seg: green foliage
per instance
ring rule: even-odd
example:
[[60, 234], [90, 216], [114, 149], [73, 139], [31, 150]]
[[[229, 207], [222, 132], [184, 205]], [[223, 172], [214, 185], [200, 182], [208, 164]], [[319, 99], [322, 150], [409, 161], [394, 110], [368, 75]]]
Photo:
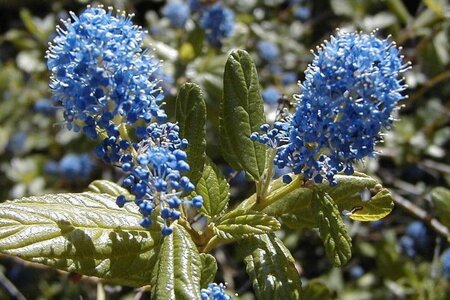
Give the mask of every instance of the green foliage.
[[[448, 246], [447, 238], [431, 232], [433, 243], [424, 253], [409, 258], [400, 248], [399, 241], [412, 217], [399, 207], [393, 212], [392, 197], [387, 188], [393, 188], [413, 205], [426, 208], [435, 221], [450, 228], [449, 175], [448, 85], [444, 83], [450, 79], [448, 45], [448, 4], [443, 0], [406, 1], [394, 0], [379, 1], [333, 0], [301, 2], [281, 6], [272, 1], [235, 1], [232, 8], [236, 14], [236, 31], [234, 36], [224, 42], [222, 49], [212, 49], [207, 43], [195, 12], [185, 29], [171, 28], [158, 12], [144, 9], [161, 7], [161, 3], [144, 5], [126, 0], [120, 7], [137, 13], [136, 21], [150, 32], [146, 38], [156, 50], [155, 59], [164, 59], [163, 68], [174, 77], [174, 84], [165, 91], [167, 106], [175, 110], [182, 137], [189, 139], [188, 156], [191, 170], [188, 175], [196, 184], [195, 193], [203, 196], [204, 206], [200, 212], [209, 220], [204, 232], [196, 232], [189, 214], [176, 225], [174, 235], [163, 241], [158, 226], [145, 230], [138, 225], [141, 216], [131, 204], [120, 210], [114, 202], [119, 193], [133, 199], [126, 190], [111, 181], [96, 180], [87, 187], [93, 193], [63, 194], [24, 198], [0, 204], [0, 253], [64, 270], [97, 277], [107, 282], [137, 287], [157, 282], [152, 297], [160, 299], [180, 298], [199, 299], [198, 290], [218, 278], [230, 282], [231, 293], [238, 290], [241, 298], [276, 299], [343, 299], [448, 299], [450, 284], [442, 274], [439, 256]], [[313, 186], [296, 178], [286, 186], [280, 179], [272, 181], [264, 202], [258, 204], [251, 185], [234, 181], [229, 184], [220, 171], [228, 166], [224, 160], [237, 170], [245, 170], [248, 179], [259, 181], [266, 165], [265, 147], [250, 141], [249, 135], [265, 122], [260, 90], [272, 85], [293, 102], [292, 95], [302, 93], [297, 84], [284, 85], [282, 80], [284, 72], [294, 72], [299, 78], [312, 58], [309, 51], [337, 27], [370, 32], [379, 27], [375, 34], [381, 38], [388, 35], [405, 49], [401, 51], [414, 67], [405, 74], [409, 95], [392, 130], [378, 146], [382, 160], [364, 162], [358, 169], [371, 174], [337, 175], [337, 187], [329, 187], [326, 183], [316, 187], [330, 196], [317, 197]], [[64, 121], [60, 113], [49, 116], [36, 112], [34, 106], [39, 100], [49, 98], [48, 75], [43, 59], [50, 35], [54, 34], [58, 10], [68, 5], [76, 12], [84, 9], [86, 0], [34, 4], [30, 1], [0, 1], [4, 15], [0, 37], [0, 168], [4, 175], [0, 181], [1, 200], [46, 193], [78, 192], [84, 190], [90, 180], [97, 178], [119, 179], [120, 174], [97, 160], [93, 177], [83, 181], [70, 180], [46, 174], [46, 163], [58, 160], [67, 153], [90, 153], [95, 145], [80, 135], [70, 134], [60, 123]], [[91, 279], [74, 284], [66, 275], [20, 266], [3, 255], [0, 270], [29, 299], [54, 299], [96, 298]], [[261, 40], [271, 41], [279, 48], [280, 56], [269, 62], [263, 61], [254, 47]], [[314, 228], [319, 228], [331, 262], [342, 264], [348, 259], [349, 234], [355, 242], [351, 261], [339, 269], [330, 269]], [[244, 270], [231, 243], [237, 239], [239, 248], [246, 251], [245, 261], [254, 289], [243, 287], [241, 274]], [[129, 289], [107, 289], [106, 297], [126, 299], [135, 297]], [[299, 6], [309, 8], [314, 15], [305, 20], [296, 20], [294, 16]], [[19, 131], [27, 134], [23, 147], [11, 147], [11, 142]], [[210, 251], [217, 248], [217, 253], [228, 259], [219, 261], [220, 274], [215, 278], [218, 266], [212, 255], [195, 251]], [[304, 285], [302, 294], [295, 264], [301, 262]], [[364, 274], [356, 278], [349, 276], [354, 265], [362, 266]], [[277, 114], [276, 106], [265, 103], [265, 108], [271, 117]], [[341, 218], [342, 214], [348, 217], [348, 236]], [[6, 291], [1, 290], [0, 298], [10, 298]], [[427, 200], [431, 190], [432, 206]], [[181, 274], [184, 264], [189, 272]], [[258, 10], [264, 11], [263, 15], [253, 14]], [[216, 137], [220, 131], [221, 146]], [[295, 255], [296, 263], [286, 247]]]
[[279, 229], [281, 225], [276, 218], [267, 215], [261, 212], [255, 211], [247, 211], [235, 209], [224, 215], [220, 219], [214, 227], [215, 234], [224, 239], [233, 239], [242, 238], [251, 235], [257, 235], [275, 231]]
[[220, 171], [215, 164], [208, 160], [204, 167], [202, 176], [198, 182], [196, 188], [195, 192], [203, 197], [203, 205], [201, 209], [202, 212], [211, 218], [215, 218], [223, 214], [228, 205], [229, 197], [229, 184], [223, 176]]
[[[392, 197], [388, 190], [384, 188], [374, 179], [367, 175], [359, 173], [352, 175], [337, 175], [336, 178], [339, 184], [335, 187], [331, 187], [326, 183], [318, 185], [318, 188], [330, 195], [333, 200], [337, 205], [340, 212], [347, 211], [348, 217], [356, 221], [375, 221], [381, 219], [389, 214], [393, 208], [393, 202]], [[315, 222], [313, 216], [311, 205], [313, 201], [314, 194], [313, 190], [309, 187], [302, 185], [301, 179], [297, 177], [288, 185], [283, 184], [281, 179], [277, 179], [272, 183], [270, 193], [262, 210], [266, 214], [278, 217], [282, 217], [289, 221], [298, 220], [297, 228], [305, 227], [314, 227]], [[250, 197], [239, 206], [248, 209], [255, 206], [259, 207], [256, 203], [256, 197]], [[305, 224], [301, 224], [301, 220], [305, 220]]]
[[282, 241], [273, 234], [262, 234], [264, 235], [254, 236], [243, 240], [239, 245], [244, 254], [247, 272], [251, 278], [257, 299], [263, 300], [264, 299], [301, 299], [302, 294], [300, 277], [295, 266], [295, 261], [289, 251], [284, 245]]
[[187, 161], [190, 167], [190, 171], [186, 174], [191, 180], [195, 184], [202, 175], [203, 168], [206, 158], [205, 150], [206, 150], [205, 130], [206, 116], [206, 107], [200, 87], [196, 84], [192, 83], [186, 83], [181, 87], [176, 100], [176, 117], [180, 130], [181, 136], [189, 141], [189, 144], [186, 151], [188, 156]]
[[200, 253], [200, 256], [202, 264], [201, 277], [200, 286], [201, 288], [205, 288], [207, 287], [209, 283], [213, 282], [218, 269], [216, 259], [212, 255], [204, 253]]
[[331, 261], [334, 266], [339, 267], [345, 265], [351, 257], [351, 239], [347, 232], [346, 227], [341, 217], [338, 207], [331, 197], [326, 192], [318, 191], [313, 194], [312, 207], [320, 233], [321, 238], [324, 244], [327, 256]]
[[113, 197], [118, 197], [119, 195], [123, 195], [128, 199], [132, 199], [133, 197], [129, 192], [128, 190], [113, 182], [106, 180], [96, 180], [89, 184], [88, 189], [93, 192], [99, 194], [105, 194], [109, 195]]
[[324, 283], [323, 283], [319, 280], [315, 279], [308, 282], [303, 291], [303, 299], [314, 300], [329, 300], [333, 299], [330, 291]]
[[138, 287], [149, 284], [151, 271], [155, 263], [161, 240], [160, 227], [155, 225], [149, 231], [138, 225], [141, 217], [133, 205], [127, 205], [123, 208], [116, 207], [115, 198], [105, 194], [97, 194], [88, 192], [77, 194], [57, 194], [24, 198], [0, 204], [0, 253], [14, 255], [28, 261], [42, 264], [62, 270], [101, 278], [113, 283]]
[[439, 217], [443, 224], [449, 228], [450, 228], [450, 190], [446, 188], [442, 187], [438, 187], [432, 190], [432, 199]]
[[170, 299], [191, 300], [200, 299], [200, 287], [203, 265], [200, 255], [186, 230], [181, 226], [175, 224], [173, 233], [165, 238], [162, 243], [158, 258], [153, 270], [151, 279], [152, 293], [152, 299]]
[[223, 79], [224, 87], [223, 96], [220, 107], [220, 135], [222, 150], [222, 154], [229, 164], [238, 171], [243, 170], [256, 182], [263, 173], [265, 165], [265, 157], [266, 149], [264, 145], [250, 140], [251, 133], [259, 130], [260, 125], [265, 124], [265, 119], [256, 66], [248, 53], [243, 50], [235, 50], [229, 56], [225, 68]]

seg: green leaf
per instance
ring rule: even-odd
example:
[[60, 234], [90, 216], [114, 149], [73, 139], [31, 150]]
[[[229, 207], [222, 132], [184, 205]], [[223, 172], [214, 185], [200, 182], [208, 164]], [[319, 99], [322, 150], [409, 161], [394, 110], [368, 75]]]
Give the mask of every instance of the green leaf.
[[197, 184], [195, 192], [203, 197], [203, 205], [201, 209], [202, 212], [212, 218], [213, 217], [223, 214], [228, 205], [229, 197], [229, 185], [227, 181], [222, 174], [217, 168], [211, 161], [207, 161], [204, 167], [202, 176], [199, 180]]
[[[382, 185], [378, 183], [378, 181], [365, 174], [356, 172], [355, 174], [349, 176], [347, 175], [336, 175], [335, 177], [338, 183], [336, 187], [331, 187], [327, 184], [322, 184], [321, 188], [324, 192], [328, 193], [338, 206], [341, 212], [345, 210], [349, 212], [347, 215], [350, 219], [357, 221], [375, 221], [383, 218], [389, 214], [394, 207], [392, 196], [388, 190], [382, 187]], [[362, 198], [367, 197], [366, 200]]]
[[318, 279], [314, 279], [310, 281], [309, 281], [307, 285], [304, 287], [303, 292], [303, 299], [312, 300], [329, 300], [333, 299], [333, 298], [330, 291], [326, 285], [319, 280]]
[[424, 0], [425, 5], [429, 8], [437, 15], [441, 18], [444, 18], [445, 16], [446, 4], [445, 0]]
[[195, 245], [186, 231], [182, 226], [175, 224], [171, 235], [164, 237], [158, 257], [157, 262], [153, 270], [151, 283], [152, 287], [152, 299], [168, 299], [191, 300], [200, 299], [200, 286], [202, 266], [202, 260]]
[[222, 217], [219, 223], [215, 225], [214, 230], [216, 235], [223, 239], [232, 239], [241, 238], [250, 235], [257, 235], [275, 231], [279, 229], [281, 225], [276, 218], [267, 215], [261, 212], [253, 211], [233, 210]]
[[188, 38], [188, 42], [193, 46], [195, 57], [197, 57], [201, 54], [203, 49], [204, 35], [204, 31], [199, 24], [194, 24], [196, 25], [194, 29], [193, 30], [189, 32]]
[[404, 4], [401, 0], [386, 0], [386, 3], [388, 7], [399, 19], [403, 24], [407, 24], [411, 19], [411, 16], [408, 11]]
[[141, 216], [134, 204], [126, 205], [123, 209], [116, 206], [114, 197], [104, 194], [97, 194], [88, 192], [77, 194], [58, 194], [24, 198], [0, 204], [0, 252], [9, 255], [13, 255], [28, 261], [42, 264], [66, 271], [102, 278], [117, 284], [126, 285], [137, 287], [149, 284], [152, 268], [155, 263], [161, 240], [160, 226], [153, 226], [149, 229], [142, 228], [139, 224]]
[[254, 236], [247, 238], [240, 243], [240, 247], [244, 253], [247, 272], [252, 280], [253, 286], [257, 299], [261, 300], [284, 299], [301, 299], [301, 284], [300, 277], [295, 267], [295, 261], [289, 251], [279, 239], [273, 234], [263, 234], [265, 235]]
[[317, 223], [315, 215], [314, 216], [311, 210], [312, 209], [304, 209], [300, 211], [295, 212], [297, 213], [295, 214], [283, 214], [280, 218], [283, 224], [292, 229], [312, 228], [316, 228], [317, 227]]
[[[356, 173], [353, 175], [335, 175], [338, 184], [331, 188], [328, 183], [318, 185], [320, 189], [329, 194], [338, 206], [339, 211], [348, 211], [348, 217], [353, 220], [358, 221], [375, 221], [381, 219], [389, 214], [392, 210], [394, 206], [393, 200], [389, 191], [381, 186], [378, 181], [362, 173]], [[281, 184], [281, 179], [278, 179], [272, 183], [273, 187], [268, 197], [269, 198], [277, 194], [281, 197], [269, 205], [262, 210], [265, 213], [274, 216], [281, 216], [284, 214], [294, 214], [300, 217], [311, 207], [311, 203], [313, 196], [313, 191], [309, 188], [301, 187], [297, 178], [288, 185]], [[252, 203], [248, 203], [244, 205], [247, 207]]]
[[206, 156], [205, 152], [206, 148], [205, 130], [206, 116], [206, 105], [200, 88], [197, 84], [191, 83], [186, 83], [181, 88], [176, 100], [176, 117], [180, 130], [180, 135], [188, 140], [189, 144], [186, 150], [188, 156], [187, 161], [190, 167], [190, 170], [187, 175], [195, 185], [202, 175], [203, 168], [205, 163]]
[[351, 257], [351, 239], [347, 232], [345, 225], [342, 219], [337, 205], [329, 195], [322, 191], [318, 191], [313, 194], [314, 196], [312, 203], [312, 207], [318, 226], [321, 238], [324, 244], [327, 256], [335, 267], [343, 266]]
[[124, 195], [127, 199], [134, 199], [134, 196], [130, 194], [130, 192], [126, 189], [115, 183], [107, 180], [96, 180], [92, 182], [88, 185], [88, 190], [99, 194], [107, 194], [113, 197], [116, 197], [120, 195]]
[[443, 187], [438, 187], [433, 189], [431, 193], [432, 195], [432, 199], [434, 204], [440, 220], [441, 220], [444, 225], [450, 228], [450, 190]]
[[250, 140], [250, 136], [252, 132], [259, 131], [259, 127], [265, 122], [265, 118], [263, 106], [256, 67], [249, 54], [243, 50], [235, 50], [229, 56], [225, 66], [224, 77], [224, 87], [223, 96], [220, 107], [220, 137], [223, 156], [233, 168], [239, 171], [244, 170], [250, 178], [256, 181], [260, 178], [263, 173], [265, 166], [265, 157], [266, 149], [264, 145]]
[[212, 255], [204, 253], [200, 253], [201, 263], [202, 261], [201, 281], [201, 285], [200, 283], [201, 288], [207, 288], [208, 284], [215, 281], [214, 280], [215, 276], [218, 268], [217, 265], [216, 259]]

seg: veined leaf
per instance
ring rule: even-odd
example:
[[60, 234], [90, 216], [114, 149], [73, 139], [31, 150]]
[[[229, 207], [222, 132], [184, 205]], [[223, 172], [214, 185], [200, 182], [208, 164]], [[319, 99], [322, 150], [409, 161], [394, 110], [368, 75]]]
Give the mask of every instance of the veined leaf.
[[172, 235], [164, 237], [158, 257], [157, 262], [153, 270], [151, 283], [152, 287], [152, 299], [164, 299], [191, 300], [200, 299], [200, 286], [202, 266], [202, 260], [195, 245], [186, 231], [182, 226], [174, 224]]
[[[352, 175], [335, 175], [338, 185], [331, 188], [328, 183], [319, 184], [319, 188], [330, 195], [338, 206], [339, 211], [348, 211], [348, 217], [356, 221], [375, 221], [381, 219], [389, 214], [392, 210], [394, 206], [392, 197], [389, 191], [381, 186], [378, 181], [365, 174], [360, 173], [356, 173]], [[281, 216], [287, 214], [295, 214], [301, 218], [310, 209], [314, 191], [310, 188], [302, 187], [296, 179], [287, 185], [281, 183], [281, 179], [277, 179], [272, 184], [272, 189], [268, 198], [278, 194], [280, 198], [269, 205], [262, 210], [266, 214], [274, 216]], [[248, 209], [252, 207], [256, 198], [253, 196], [239, 206]]]
[[317, 221], [315, 216], [310, 208], [306, 209], [303, 209], [299, 211], [298, 211], [294, 214], [283, 214], [280, 218], [283, 224], [292, 229], [313, 228], [319, 227], [317, 225]]
[[127, 205], [123, 208], [119, 208], [115, 203], [115, 198], [105, 194], [97, 194], [89, 192], [77, 194], [58, 194], [24, 198], [0, 204], [0, 253], [16, 256], [25, 260], [46, 265], [66, 271], [102, 278], [118, 284], [137, 287], [149, 284], [153, 265], [155, 264], [161, 238], [160, 227], [155, 225], [148, 229], [142, 228], [139, 224], [141, 216], [134, 205]]
[[263, 104], [261, 95], [256, 67], [249, 54], [243, 50], [236, 50], [230, 54], [226, 63], [223, 80], [224, 86], [223, 97], [220, 106], [220, 137], [223, 156], [233, 168], [239, 171], [244, 170], [254, 181], [258, 180], [263, 173], [265, 166], [265, 161], [266, 149], [264, 145], [250, 140], [250, 136], [252, 132], [259, 131], [259, 127], [265, 122]]
[[301, 284], [300, 277], [295, 267], [295, 261], [289, 251], [279, 239], [273, 233], [254, 236], [252, 236], [243, 240], [239, 245], [244, 253], [247, 272], [252, 280], [253, 286], [257, 299], [261, 300], [284, 299], [301, 299]]
[[190, 171], [186, 174], [194, 184], [197, 182], [202, 175], [203, 167], [205, 162], [206, 156], [205, 152], [206, 148], [205, 130], [206, 116], [206, 105], [200, 88], [197, 84], [191, 83], [186, 83], [181, 88], [177, 97], [176, 104], [176, 117], [180, 129], [180, 133], [182, 137], [187, 139], [189, 143], [186, 151], [188, 156], [187, 161], [190, 167]]
[[232, 239], [241, 238], [250, 235], [257, 235], [275, 231], [279, 229], [281, 225], [276, 218], [267, 215], [261, 212], [253, 211], [233, 210], [223, 216], [218, 224], [215, 225], [213, 229], [218, 236], [223, 239]]
[[305, 287], [304, 286], [303, 295], [303, 299], [312, 300], [332, 300], [333, 298], [331, 292], [326, 285], [319, 280], [318, 279], [314, 279], [310, 281], [309, 281]]
[[442, 187], [437, 187], [432, 190], [432, 199], [438, 214], [439, 218], [442, 222], [442, 223], [448, 227], [450, 227], [450, 190]]
[[336, 203], [333, 200], [328, 194], [322, 191], [318, 191], [314, 193], [314, 198], [312, 201], [312, 206], [313, 212], [316, 217], [317, 222], [321, 238], [324, 244], [327, 256], [335, 267], [343, 266], [351, 257], [351, 239], [347, 232], [345, 225], [342, 219]]
[[200, 257], [202, 262], [201, 281], [201, 288], [207, 288], [208, 284], [214, 281], [215, 276], [218, 268], [217, 265], [216, 259], [212, 255], [205, 253], [200, 253]]
[[229, 185], [227, 181], [220, 172], [217, 168], [212, 162], [208, 161], [204, 167], [202, 176], [199, 180], [197, 184], [195, 192], [203, 197], [203, 205], [201, 209], [202, 212], [212, 218], [213, 217], [221, 215], [227, 207], [229, 199]]
[[322, 184], [320, 188], [331, 196], [331, 197], [338, 206], [341, 212], [345, 210], [349, 211], [348, 217], [353, 220], [358, 221], [375, 221], [383, 218], [391, 212], [394, 206], [392, 196], [389, 191], [381, 186], [378, 181], [363, 173], [356, 173], [352, 175], [336, 175], [335, 177], [338, 183], [336, 187], [331, 187], [327, 184]]
[[134, 196], [130, 194], [130, 192], [126, 189], [115, 183], [107, 180], [96, 180], [92, 182], [91, 182], [88, 187], [89, 190], [95, 193], [102, 194], [107, 194], [113, 197], [116, 197], [120, 195], [124, 195], [127, 199], [134, 199]]

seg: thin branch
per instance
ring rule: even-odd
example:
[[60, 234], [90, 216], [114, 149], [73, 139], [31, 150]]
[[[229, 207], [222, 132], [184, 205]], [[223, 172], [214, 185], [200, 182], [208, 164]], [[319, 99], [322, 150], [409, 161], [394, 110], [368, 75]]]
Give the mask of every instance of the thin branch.
[[392, 193], [394, 202], [409, 213], [414, 216], [420, 219], [436, 232], [445, 238], [450, 239], [450, 232], [448, 228], [437, 220], [437, 219], [432, 217], [427, 211], [412, 203], [412, 202], [393, 192]]
[[6, 292], [10, 295], [12, 299], [21, 300], [26, 300], [26, 298], [24, 296], [15, 286], [1, 271], [0, 274], [0, 284]]
[[441, 82], [450, 78], [450, 71], [445, 71], [428, 80], [416, 93], [415, 93], [406, 101], [410, 102], [414, 102], [421, 97], [431, 88], [435, 85]]

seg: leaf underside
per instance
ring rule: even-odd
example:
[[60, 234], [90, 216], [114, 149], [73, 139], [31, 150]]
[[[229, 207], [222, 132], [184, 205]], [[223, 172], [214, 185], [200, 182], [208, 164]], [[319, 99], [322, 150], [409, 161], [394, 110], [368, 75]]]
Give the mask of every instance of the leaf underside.
[[333, 200], [326, 192], [318, 191], [314, 194], [314, 198], [312, 202], [312, 207], [318, 226], [321, 238], [324, 244], [327, 256], [335, 267], [340, 267], [347, 263], [351, 256], [351, 239], [347, 232], [345, 224], [342, 219], [336, 203]]
[[294, 259], [282, 242], [273, 233], [250, 237], [244, 240], [240, 243], [240, 247], [243, 251], [245, 256], [246, 269], [252, 281], [254, 289], [257, 299], [261, 300], [284, 299], [301, 299], [301, 284], [300, 277], [295, 267], [295, 263]]
[[179, 225], [175, 224], [171, 235], [164, 237], [160, 252], [158, 256], [158, 260], [153, 271], [151, 283], [152, 287], [152, 299], [200, 300], [200, 287], [202, 266], [202, 260], [195, 245], [192, 241], [189, 235], [184, 228]]
[[28, 261], [42, 264], [62, 270], [101, 278], [114, 283], [137, 287], [149, 284], [151, 271], [155, 263], [161, 238], [160, 227], [155, 225], [148, 230], [141, 227], [139, 223], [141, 216], [134, 205], [130, 204], [122, 208], [116, 206], [115, 199], [109, 195], [88, 192], [77, 194], [58, 194], [24, 198], [0, 204], [0, 253], [16, 256]]

